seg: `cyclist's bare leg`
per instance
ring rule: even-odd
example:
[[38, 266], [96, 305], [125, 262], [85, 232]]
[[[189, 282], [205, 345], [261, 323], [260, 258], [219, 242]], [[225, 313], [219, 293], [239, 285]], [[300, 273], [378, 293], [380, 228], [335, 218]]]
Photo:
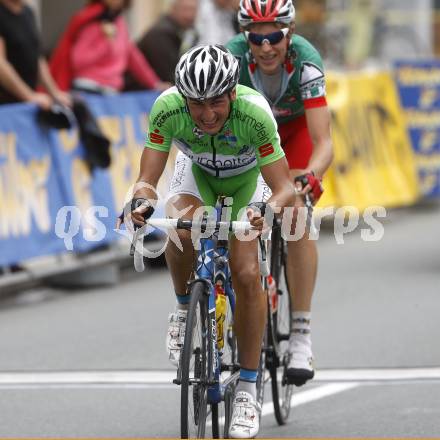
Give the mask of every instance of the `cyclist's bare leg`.
[[251, 370], [258, 370], [261, 347], [266, 318], [266, 299], [263, 293], [260, 277], [260, 272], [258, 260], [258, 241], [254, 240], [246, 242], [233, 237], [230, 241], [230, 264], [233, 286], [237, 298], [234, 319], [234, 328], [236, 333], [241, 367]]
[[[289, 347], [290, 357], [286, 372], [289, 383], [301, 386], [314, 376], [311, 347], [310, 320], [311, 303], [316, 280], [318, 255], [315, 242], [309, 239], [309, 231], [304, 231], [304, 217], [298, 221], [299, 233], [304, 232], [302, 237], [297, 240], [288, 241], [288, 250], [286, 270], [292, 300], [293, 314], [293, 325], [289, 340]], [[291, 234], [294, 234], [299, 214], [297, 210], [293, 218]], [[304, 201], [298, 196], [295, 203], [296, 208], [304, 208]], [[291, 170], [292, 178], [303, 173], [302, 170]], [[302, 217], [305, 214], [303, 210]]]
[[293, 309], [299, 311], [309, 312], [311, 309], [311, 304], [315, 283], [317, 271], [317, 262], [318, 258], [316, 245], [314, 241], [308, 240], [308, 233], [304, 237], [297, 241], [292, 241], [288, 243], [287, 269], [287, 275], [291, 293]]
[[[183, 248], [183, 252], [177, 247], [173, 240], [169, 240], [165, 253], [166, 261], [172, 277], [175, 292], [180, 295], [185, 294], [187, 286], [187, 282], [193, 270], [193, 263], [195, 254], [190, 231], [182, 230], [178, 230], [177, 233]], [[167, 216], [174, 218], [179, 218], [192, 219], [195, 211], [198, 207], [202, 206], [202, 202], [197, 198], [188, 194], [178, 194], [170, 199], [167, 205], [166, 210]]]
[[[195, 254], [190, 231], [180, 230], [173, 232], [177, 235], [183, 250], [181, 251], [173, 240], [171, 235], [165, 253], [166, 260], [171, 273], [177, 300], [176, 311], [170, 314], [168, 318], [169, 324], [166, 339], [167, 352], [171, 363], [177, 367], [180, 358], [181, 348], [183, 345], [189, 297], [185, 296], [187, 292], [187, 282], [191, 275], [193, 268], [193, 263]], [[202, 206], [202, 202], [197, 198], [191, 195], [185, 194], [177, 194], [168, 201], [166, 208], [167, 215], [172, 218], [178, 218], [193, 219], [194, 212], [198, 207]]]
[[[313, 293], [316, 281], [318, 260], [317, 247], [315, 241], [309, 239], [309, 234], [307, 230], [303, 237], [297, 241], [288, 241], [287, 271], [287, 275], [290, 288], [293, 309], [296, 311], [310, 312]], [[292, 179], [304, 172], [303, 170], [290, 170]], [[305, 207], [301, 198], [297, 198], [295, 208]], [[294, 226], [296, 222], [295, 215], [293, 221]]]

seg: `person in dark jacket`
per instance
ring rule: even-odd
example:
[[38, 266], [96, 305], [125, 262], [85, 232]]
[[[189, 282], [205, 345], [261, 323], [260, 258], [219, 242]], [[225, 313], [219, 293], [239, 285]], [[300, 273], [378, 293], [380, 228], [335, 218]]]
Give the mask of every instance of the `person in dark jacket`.
[[[58, 88], [49, 71], [48, 65], [42, 54], [41, 41], [34, 14], [32, 10], [24, 0], [0, 0], [0, 104], [5, 104], [21, 102], [31, 102], [48, 111], [55, 101], [66, 106], [71, 106], [71, 97]], [[43, 86], [48, 93], [42, 93], [36, 90], [38, 86]]]
[[174, 83], [174, 71], [181, 54], [197, 43], [197, 35], [194, 27], [198, 9], [199, 0], [174, 0], [172, 3], [168, 13], [160, 17], [158, 21], [141, 38], [138, 43], [139, 48], [145, 57], [149, 60], [150, 64], [162, 81]]

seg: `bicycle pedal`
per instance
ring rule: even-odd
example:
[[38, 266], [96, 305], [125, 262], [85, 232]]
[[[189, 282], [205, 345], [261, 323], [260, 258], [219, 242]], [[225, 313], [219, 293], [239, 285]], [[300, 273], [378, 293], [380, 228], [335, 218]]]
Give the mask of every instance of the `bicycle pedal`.
[[175, 378], [173, 381], [173, 383], [177, 385], [181, 385], [181, 381], [179, 379]]

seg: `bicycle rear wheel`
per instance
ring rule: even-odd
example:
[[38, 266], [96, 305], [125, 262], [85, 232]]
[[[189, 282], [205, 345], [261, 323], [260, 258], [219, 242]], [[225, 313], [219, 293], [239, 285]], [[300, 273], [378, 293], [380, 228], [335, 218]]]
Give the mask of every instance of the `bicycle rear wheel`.
[[205, 431], [208, 405], [207, 401], [209, 357], [208, 337], [210, 333], [210, 326], [208, 318], [208, 297], [205, 293], [205, 285], [201, 282], [195, 282], [191, 288], [191, 298], [187, 318], [183, 350], [181, 356], [181, 438], [205, 438]]
[[271, 273], [276, 283], [277, 289], [277, 296], [275, 305], [272, 301], [268, 301], [268, 325], [269, 345], [271, 349], [267, 367], [270, 373], [271, 379], [272, 396], [273, 400], [275, 417], [279, 425], [285, 424], [289, 416], [293, 389], [293, 385], [288, 385], [285, 377], [288, 361], [288, 341], [292, 324], [291, 305], [291, 300], [285, 270], [286, 254], [285, 243], [281, 237], [281, 232], [278, 228], [272, 235], [271, 252]]

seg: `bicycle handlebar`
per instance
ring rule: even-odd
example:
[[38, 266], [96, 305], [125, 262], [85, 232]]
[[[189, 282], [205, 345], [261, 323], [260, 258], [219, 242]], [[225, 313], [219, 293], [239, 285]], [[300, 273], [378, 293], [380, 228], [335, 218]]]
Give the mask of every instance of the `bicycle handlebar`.
[[[232, 232], [245, 232], [253, 230], [251, 223], [246, 221], [234, 221], [228, 222], [222, 221], [210, 222], [206, 219], [198, 220], [159, 218], [149, 218], [145, 226], [152, 226], [157, 228], [172, 229], [180, 229], [191, 230], [193, 227], [200, 228], [201, 232], [211, 229], [213, 233], [219, 231], [224, 228]], [[144, 226], [135, 232], [131, 246], [130, 255], [134, 257], [134, 264], [136, 271], [141, 272], [144, 270], [143, 254], [137, 250], [137, 242], [143, 247], [143, 232]], [[266, 242], [259, 235], [259, 257], [260, 271], [263, 276], [267, 276], [269, 272], [266, 250]]]
[[211, 228], [216, 231], [217, 231], [223, 228], [227, 229], [232, 232], [243, 232], [252, 230], [252, 226], [249, 222], [241, 221], [224, 222], [220, 221], [212, 222], [204, 220], [169, 219], [167, 218], [161, 218], [157, 219], [150, 219], [147, 221], [147, 225], [160, 228], [169, 228], [191, 230], [193, 227], [198, 228]]

